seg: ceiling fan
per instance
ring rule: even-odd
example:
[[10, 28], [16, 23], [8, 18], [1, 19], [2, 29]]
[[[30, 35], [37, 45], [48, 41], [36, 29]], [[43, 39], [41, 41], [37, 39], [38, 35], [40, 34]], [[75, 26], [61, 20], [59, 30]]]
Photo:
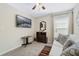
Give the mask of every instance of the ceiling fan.
[[35, 10], [37, 7], [42, 9], [45, 10], [46, 9], [44, 5], [41, 4], [43, 3], [37, 3], [37, 4], [33, 6], [32, 10]]

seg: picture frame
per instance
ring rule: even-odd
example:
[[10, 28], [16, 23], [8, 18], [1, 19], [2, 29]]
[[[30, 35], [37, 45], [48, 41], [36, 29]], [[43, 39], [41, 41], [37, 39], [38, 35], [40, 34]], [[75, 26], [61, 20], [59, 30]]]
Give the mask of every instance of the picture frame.
[[16, 15], [16, 27], [27, 28], [31, 28], [32, 24], [32, 23], [31, 19], [24, 17], [25, 16]]
[[40, 24], [40, 29], [41, 31], [45, 31], [46, 29], [46, 22], [45, 21], [41, 21]]

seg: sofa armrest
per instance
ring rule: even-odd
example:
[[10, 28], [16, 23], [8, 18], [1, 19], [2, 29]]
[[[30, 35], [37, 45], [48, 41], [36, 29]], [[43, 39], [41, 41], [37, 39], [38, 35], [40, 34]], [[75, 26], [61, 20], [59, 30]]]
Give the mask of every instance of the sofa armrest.
[[58, 43], [55, 39], [52, 46], [52, 48], [49, 55], [52, 56], [60, 56], [62, 52], [63, 47], [64, 46], [59, 43], [59, 41]]

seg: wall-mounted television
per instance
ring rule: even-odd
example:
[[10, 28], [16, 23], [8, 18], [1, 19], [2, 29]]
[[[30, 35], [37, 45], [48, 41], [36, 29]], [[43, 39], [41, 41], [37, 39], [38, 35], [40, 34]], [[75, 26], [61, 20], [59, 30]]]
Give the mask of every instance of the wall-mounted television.
[[16, 15], [16, 27], [20, 27], [27, 28], [31, 28], [32, 24], [31, 19], [18, 15]]

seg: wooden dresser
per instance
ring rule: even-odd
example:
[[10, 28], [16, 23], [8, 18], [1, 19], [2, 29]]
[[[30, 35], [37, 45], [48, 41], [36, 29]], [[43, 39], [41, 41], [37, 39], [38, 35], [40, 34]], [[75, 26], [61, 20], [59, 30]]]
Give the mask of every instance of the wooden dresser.
[[46, 32], [36, 32], [36, 41], [38, 42], [47, 43], [47, 41]]

